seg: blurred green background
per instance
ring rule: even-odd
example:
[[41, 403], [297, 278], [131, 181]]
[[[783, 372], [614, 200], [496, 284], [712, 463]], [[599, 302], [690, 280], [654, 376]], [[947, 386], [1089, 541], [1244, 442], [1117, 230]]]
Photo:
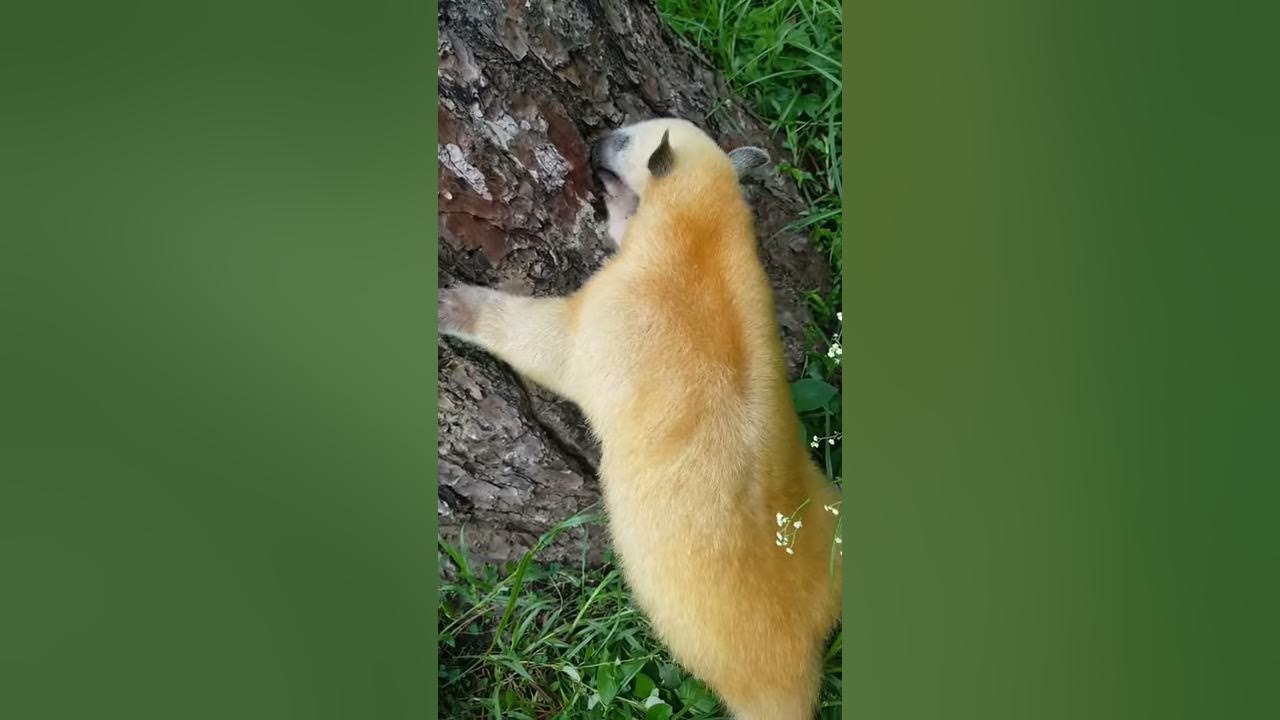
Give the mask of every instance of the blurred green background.
[[1, 13], [0, 212], [0, 464], [0, 718], [429, 718], [434, 669], [434, 143], [433, 12], [423, 3], [340, 4], [307, 2], [7, 4]]
[[1280, 668], [1276, 464], [1276, 202], [1277, 130], [1275, 13], [1261, 3], [850, 3], [846, 20], [846, 287], [845, 382], [846, 710], [854, 718], [1239, 718], [1280, 716], [1274, 682]]

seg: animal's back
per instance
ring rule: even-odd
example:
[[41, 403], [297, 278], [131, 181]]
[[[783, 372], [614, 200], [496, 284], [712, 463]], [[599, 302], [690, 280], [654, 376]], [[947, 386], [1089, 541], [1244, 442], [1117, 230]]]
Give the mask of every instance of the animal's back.
[[[803, 718], [816, 691], [818, 654], [838, 612], [839, 574], [831, 572], [832, 518], [820, 508], [836, 499], [803, 447], [786, 380], [768, 283], [755, 252], [748, 216], [731, 215], [733, 225], [699, 233], [697, 221], [674, 219], [686, 242], [665, 242], [666, 255], [650, 260], [638, 249], [616, 291], [621, 305], [608, 311], [608, 320], [635, 332], [624, 340], [635, 380], [620, 401], [621, 422], [606, 437], [602, 474], [612, 533], [629, 584], [660, 635], [687, 668], [710, 681], [741, 717]], [[789, 555], [775, 541], [777, 513], [788, 515], [808, 501], [799, 518], [806, 530]]]

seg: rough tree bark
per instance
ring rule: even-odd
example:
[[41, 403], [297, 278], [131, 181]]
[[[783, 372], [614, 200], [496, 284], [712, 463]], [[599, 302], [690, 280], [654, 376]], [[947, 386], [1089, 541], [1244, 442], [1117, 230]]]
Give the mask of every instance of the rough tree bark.
[[[576, 290], [609, 254], [599, 190], [588, 166], [589, 143], [603, 132], [632, 121], [660, 115], [682, 116], [703, 126], [727, 148], [750, 144], [769, 148], [775, 159], [783, 157], [761, 125], [730, 93], [721, 77], [663, 24], [651, 3], [644, 0], [443, 0], [440, 4], [439, 87], [440, 286], [466, 281], [533, 295], [564, 295]], [[467, 547], [475, 560], [503, 561], [518, 558], [554, 523], [599, 500], [595, 471], [600, 451], [575, 407], [518, 378], [508, 367], [451, 339], [439, 341], [439, 520], [442, 533], [454, 543], [465, 525]], [[776, 290], [778, 317], [793, 378], [803, 364], [803, 326], [808, 317], [803, 293], [828, 283], [826, 262], [802, 235], [783, 229], [804, 209], [794, 186], [774, 172], [747, 183], [748, 196], [755, 210], [762, 257]], [[566, 560], [581, 558], [585, 534], [576, 531], [561, 538], [540, 558]], [[592, 539], [589, 555], [598, 561], [603, 544]]]

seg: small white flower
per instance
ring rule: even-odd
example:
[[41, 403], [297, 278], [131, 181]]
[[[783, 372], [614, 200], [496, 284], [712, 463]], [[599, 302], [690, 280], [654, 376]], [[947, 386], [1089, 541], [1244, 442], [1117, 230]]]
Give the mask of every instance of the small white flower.
[[843, 318], [842, 312], [837, 312], [836, 315], [838, 321], [842, 322]]
[[840, 537], [836, 537], [835, 539], [835, 543], [838, 544], [842, 544], [842, 538]]
[[794, 528], [798, 529], [802, 527], [802, 521], [798, 520], [793, 523]]
[[833, 438], [829, 438], [828, 440], [828, 444], [834, 446], [835, 444], [835, 439]]
[[794, 555], [794, 551], [791, 547], [787, 547], [786, 549], [786, 553], [790, 555]]
[[781, 539], [777, 539], [774, 543], [778, 546], [782, 546], [783, 544], [782, 540]]
[[811, 449], [812, 448], [818, 448], [820, 445], [819, 441], [815, 440], [810, 442]]
[[786, 519], [781, 513], [776, 513], [776, 520], [778, 527], [785, 525]]
[[832, 507], [831, 511], [833, 515], [838, 516], [840, 512], [838, 508], [837, 508]]

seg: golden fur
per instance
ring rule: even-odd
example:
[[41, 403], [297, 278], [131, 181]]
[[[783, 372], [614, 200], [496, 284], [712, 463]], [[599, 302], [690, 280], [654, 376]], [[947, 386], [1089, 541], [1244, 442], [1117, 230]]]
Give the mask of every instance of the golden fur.
[[[567, 298], [522, 298], [468, 285], [441, 291], [441, 330], [482, 346], [528, 377], [579, 404], [602, 443], [601, 479], [613, 542], [634, 597], [679, 662], [714, 688], [739, 720], [810, 720], [815, 712], [823, 646], [839, 617], [840, 560], [833, 579], [829, 569], [834, 517], [822, 509], [839, 497], [809, 458], [787, 384], [770, 287], [758, 257], [751, 213], [741, 195], [733, 160], [695, 126], [680, 120], [653, 120], [623, 128], [624, 137], [600, 160], [616, 191], [633, 193], [639, 204], [619, 228], [620, 251], [575, 294]], [[807, 501], [793, 556], [775, 543], [777, 513], [788, 515]], [[655, 172], [646, 162], [665, 142], [673, 162]]]

